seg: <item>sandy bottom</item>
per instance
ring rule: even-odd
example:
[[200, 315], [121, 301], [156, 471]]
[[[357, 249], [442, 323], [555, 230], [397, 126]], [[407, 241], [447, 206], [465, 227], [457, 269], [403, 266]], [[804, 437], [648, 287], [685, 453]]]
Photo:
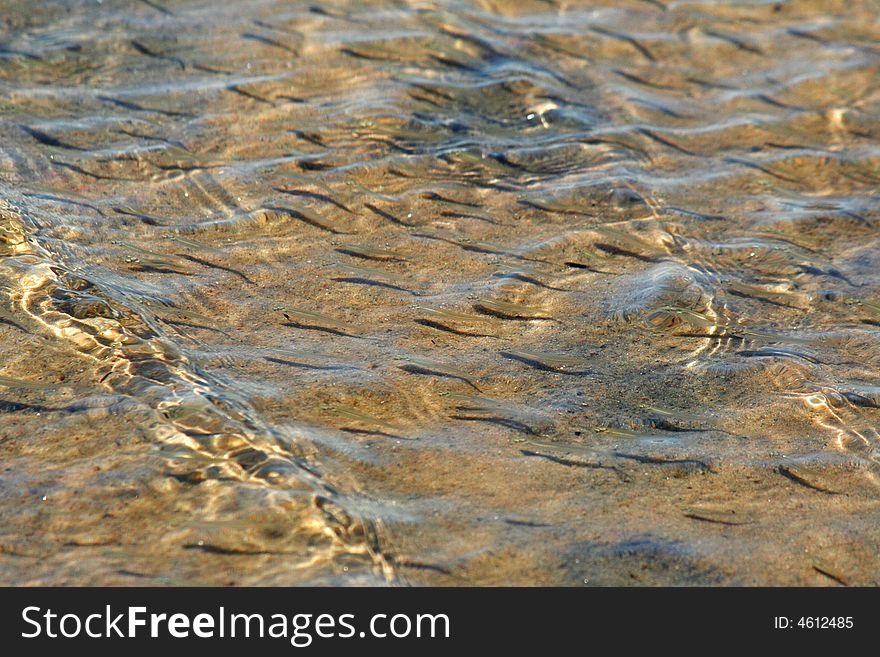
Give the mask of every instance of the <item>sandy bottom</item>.
[[877, 585], [880, 571], [880, 283], [877, 5], [866, 2], [732, 3], [435, 3], [217, 3], [125, 2], [100, 12], [88, 2], [9, 12], [0, 29], [0, 388], [0, 580], [3, 584], [286, 585]]

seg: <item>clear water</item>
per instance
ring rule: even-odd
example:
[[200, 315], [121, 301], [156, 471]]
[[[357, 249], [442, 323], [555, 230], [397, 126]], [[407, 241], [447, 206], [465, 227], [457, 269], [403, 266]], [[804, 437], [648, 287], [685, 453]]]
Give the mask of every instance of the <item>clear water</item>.
[[879, 5], [875, 2], [316, 2], [171, 0], [3, 2], [0, 6], [0, 454], [0, 580], [5, 584], [799, 584], [877, 584], [880, 561], [880, 406]]

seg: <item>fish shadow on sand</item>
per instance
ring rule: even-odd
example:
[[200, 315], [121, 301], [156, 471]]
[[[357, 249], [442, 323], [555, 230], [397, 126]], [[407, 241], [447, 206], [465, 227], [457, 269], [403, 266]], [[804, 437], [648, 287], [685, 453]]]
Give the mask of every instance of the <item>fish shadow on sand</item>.
[[391, 255], [385, 256], [380, 255], [376, 256], [366, 255], [356, 250], [343, 247], [334, 249], [337, 252], [346, 255], [364, 260], [377, 261], [401, 261], [405, 259], [403, 257]]
[[4, 324], [15, 328], [25, 333], [29, 333], [29, 331], [18, 323], [12, 320], [0, 318], [0, 324]]
[[397, 225], [412, 228], [417, 225], [402, 221], [393, 215], [381, 209], [370, 203], [364, 203], [364, 207], [380, 217]]
[[476, 220], [495, 225], [502, 225], [498, 221], [491, 218], [474, 214], [444, 211], [439, 214], [444, 217], [468, 219]]
[[629, 482], [633, 479], [620, 468], [610, 465], [599, 463], [569, 459], [530, 450], [523, 449], [519, 451], [524, 455], [522, 456], [539, 458], [550, 462], [568, 467], [592, 469], [597, 470], [607, 470], [614, 473], [622, 482]]
[[562, 292], [571, 292], [572, 289], [556, 287], [545, 283], [536, 278], [519, 273], [507, 273], [502, 272], [493, 274], [493, 277], [503, 280], [506, 279], [513, 279], [545, 289]]
[[600, 273], [598, 274], [617, 276], [621, 275], [620, 273], [597, 269], [583, 263], [572, 261], [567, 261], [563, 264], [570, 268], [588, 271], [594, 273]]
[[610, 255], [634, 258], [643, 262], [654, 263], [662, 261], [662, 259], [652, 256], [648, 256], [608, 244], [597, 242], [592, 245], [597, 249]]
[[497, 310], [483, 304], [477, 303], [472, 306], [476, 311], [482, 314], [495, 317], [506, 320], [515, 321], [548, 321], [560, 323], [556, 318], [544, 315], [536, 315], [518, 314], [512, 311], [508, 312]]
[[594, 373], [589, 370], [567, 370], [554, 367], [543, 363], [538, 360], [509, 352], [499, 352], [499, 354], [506, 359], [518, 361], [530, 367], [543, 371], [572, 376], [588, 376]]
[[433, 376], [452, 379], [460, 381], [480, 392], [480, 389], [471, 381], [464, 377], [436, 370], [429, 367], [412, 364], [404, 364], [399, 366], [400, 369], [409, 373], [428, 376]]
[[229, 337], [229, 333], [218, 328], [193, 322], [167, 318], [162, 318], [158, 318], [163, 322], [175, 326], [181, 326], [189, 328], [219, 333]]
[[341, 365], [328, 365], [324, 366], [318, 365], [314, 365], [306, 363], [267, 356], [263, 358], [269, 362], [286, 366], [304, 369], [320, 371], [336, 371], [350, 369], [353, 367]]
[[368, 436], [374, 436], [397, 440], [410, 440], [412, 439], [396, 434], [394, 434], [379, 430], [362, 429], [350, 427], [341, 427], [340, 431], [352, 434]]
[[418, 562], [410, 561], [404, 561], [398, 560], [395, 565], [399, 567], [436, 572], [450, 577], [454, 577], [453, 572], [448, 569], [438, 565]]
[[363, 277], [335, 277], [331, 279], [336, 282], [365, 285], [393, 290], [407, 293], [415, 296], [419, 296], [416, 292], [399, 286]]
[[361, 336], [351, 334], [341, 330], [326, 327], [318, 325], [308, 324], [292, 321], [283, 323], [283, 326], [300, 329], [316, 331], [344, 337], [361, 339]]
[[129, 268], [133, 271], [137, 271], [149, 273], [168, 274], [173, 274], [191, 276], [196, 272], [179, 268], [172, 264], [164, 264], [156, 263], [152, 264], [139, 261], [133, 261], [129, 264]]
[[[528, 425], [522, 422], [498, 416], [489, 416], [456, 414], [448, 417], [454, 420], [477, 422], [484, 422], [498, 425], [508, 429], [534, 436], [540, 435]], [[460, 409], [464, 411], [468, 409]]]
[[561, 465], [572, 467], [596, 469], [604, 469], [616, 471], [618, 468], [600, 463], [569, 459], [531, 450], [521, 449], [520, 451], [524, 456], [531, 457], [536, 457]]
[[494, 335], [463, 331], [431, 320], [421, 319], [416, 319], [415, 323], [431, 328], [461, 336], [470, 337], [481, 337], [498, 338]]
[[329, 196], [324, 194], [304, 190], [286, 189], [275, 186], [274, 190], [287, 195], [309, 198], [324, 202], [332, 205], [352, 215], [352, 210], [343, 204]]
[[545, 528], [554, 526], [552, 524], [533, 521], [521, 520], [507, 518], [503, 520], [505, 523], [510, 525], [519, 527], [536, 528]]
[[613, 454], [615, 458], [633, 461], [645, 465], [668, 466], [682, 466], [690, 468], [700, 472], [712, 472], [712, 466], [706, 462], [697, 459], [679, 458], [666, 459], [657, 457], [638, 454], [633, 454], [616, 451]]
[[250, 285], [255, 285], [257, 284], [241, 271], [233, 268], [213, 263], [198, 257], [187, 254], [176, 254], [180, 257], [200, 265], [210, 268], [230, 273], [240, 278]]
[[13, 413], [26, 412], [39, 414], [54, 411], [64, 411], [68, 408], [51, 407], [39, 404], [31, 404], [23, 402], [17, 402], [4, 399], [0, 399], [0, 413]]

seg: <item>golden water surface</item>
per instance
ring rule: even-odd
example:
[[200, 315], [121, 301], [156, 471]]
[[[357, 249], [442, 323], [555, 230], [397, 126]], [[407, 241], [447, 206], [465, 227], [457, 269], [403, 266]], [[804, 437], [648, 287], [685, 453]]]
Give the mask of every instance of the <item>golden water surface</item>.
[[0, 584], [827, 585], [880, 584], [880, 147], [880, 2], [398, 0], [359, 2], [255, 0], [0, 0]]

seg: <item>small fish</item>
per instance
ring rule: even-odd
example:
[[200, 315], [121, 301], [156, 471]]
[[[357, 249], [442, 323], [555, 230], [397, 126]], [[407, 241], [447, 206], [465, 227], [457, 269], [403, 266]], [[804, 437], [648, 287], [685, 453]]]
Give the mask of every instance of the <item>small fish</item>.
[[400, 201], [400, 197], [391, 196], [372, 191], [353, 180], [349, 180], [344, 183], [355, 189], [359, 192], [368, 196], [374, 199], [390, 203], [396, 203]]
[[466, 250], [501, 255], [506, 255], [518, 258], [522, 258], [521, 254], [514, 250], [510, 250], [492, 243], [468, 238], [463, 238], [455, 242], [457, 245]]
[[625, 232], [606, 226], [598, 226], [592, 230], [605, 238], [609, 238], [612, 242], [622, 246], [628, 251], [640, 256], [647, 257], [654, 255], [657, 251], [644, 241]]
[[674, 319], [686, 323], [695, 328], [713, 329], [718, 327], [717, 322], [713, 319], [702, 313], [687, 308], [672, 306], [665, 306], [650, 314], [645, 318], [645, 322], [650, 325], [657, 326], [662, 324], [664, 320]]
[[584, 358], [563, 353], [557, 352], [547, 352], [518, 349], [508, 349], [504, 352], [520, 358], [534, 361], [551, 368], [564, 370], [568, 368], [583, 367], [589, 363]]
[[216, 320], [203, 314], [190, 310], [183, 309], [158, 300], [148, 299], [141, 299], [140, 303], [153, 311], [156, 315], [160, 317], [164, 316], [185, 321], [195, 322], [207, 326], [213, 326], [216, 322]]
[[283, 348], [267, 348], [263, 350], [273, 355], [277, 355], [300, 359], [312, 359], [321, 357], [321, 355], [315, 352], [308, 352]]
[[668, 431], [656, 430], [650, 428], [636, 429], [606, 426], [594, 428], [595, 433], [616, 438], [621, 438], [641, 440], [666, 441], [672, 438], [677, 438], [686, 433], [701, 431], [701, 429], [675, 430]]
[[173, 234], [167, 234], [162, 236], [162, 238], [175, 242], [185, 247], [197, 250], [201, 250], [217, 254], [222, 254], [223, 251], [208, 245]]
[[161, 257], [161, 254], [156, 253], [126, 242], [115, 240], [111, 240], [110, 243], [118, 246], [122, 246], [132, 251], [148, 256]]
[[166, 270], [177, 273], [188, 274], [194, 273], [194, 271], [187, 262], [176, 256], [153, 252], [123, 241], [111, 241], [112, 244], [122, 246], [138, 254], [138, 257], [127, 256], [125, 261], [136, 266]]
[[476, 310], [488, 314], [512, 319], [535, 320], [554, 320], [554, 318], [549, 316], [546, 311], [540, 308], [531, 307], [518, 304], [494, 300], [480, 300], [473, 305]]
[[849, 305], [865, 309], [877, 315], [880, 315], [880, 305], [859, 299], [853, 298], [846, 299], [846, 304]]
[[819, 364], [819, 361], [808, 355], [793, 351], [784, 349], [764, 348], [766, 349], [747, 351], [738, 351], [737, 354], [744, 357], [771, 357], [794, 358], [804, 360], [813, 364]]
[[519, 414], [517, 409], [512, 408], [510, 405], [500, 400], [473, 394], [463, 393], [444, 392], [439, 395], [455, 402], [457, 408], [474, 412], [498, 412], [509, 413], [513, 412]]
[[573, 455], [589, 457], [594, 459], [609, 456], [608, 452], [583, 445], [571, 444], [550, 443], [542, 441], [530, 440], [525, 440], [524, 443], [545, 451], [562, 456], [566, 456]]
[[434, 201], [438, 203], [457, 207], [462, 209], [471, 210], [478, 209], [479, 205], [477, 204], [459, 201], [445, 197], [433, 191], [427, 191], [419, 194], [421, 198]]
[[64, 384], [54, 383], [47, 383], [36, 381], [31, 381], [18, 379], [4, 376], [0, 376], [0, 386], [11, 388], [20, 388], [38, 390], [43, 390], [61, 387], [65, 387]]
[[748, 329], [742, 329], [736, 326], [725, 326], [725, 334], [716, 335], [716, 337], [737, 337], [744, 336], [754, 341], [777, 343], [781, 342], [786, 343], [808, 345], [814, 342], [814, 338], [801, 338], [776, 332], [762, 331], [755, 331]]
[[417, 305], [412, 308], [418, 310], [434, 318], [456, 322], [473, 322], [484, 323], [489, 320], [484, 317], [442, 309], [438, 309]]
[[113, 211], [119, 214], [136, 218], [148, 225], [155, 226], [163, 225], [161, 219], [139, 211], [131, 206], [113, 206]]
[[648, 404], [639, 404], [639, 408], [665, 418], [671, 418], [683, 420], [689, 420], [696, 421], [705, 419], [703, 416], [673, 409], [668, 409]]
[[138, 256], [125, 256], [125, 262], [128, 263], [131, 269], [139, 271], [147, 271], [152, 270], [165, 273], [173, 273], [185, 275], [191, 275], [195, 273], [194, 269], [186, 264], [182, 263], [178, 260], [162, 256], [152, 256], [140, 255]]
[[709, 329], [718, 328], [723, 330], [705, 337], [718, 338], [748, 338], [756, 341], [773, 342], [786, 342], [798, 344], [809, 344], [814, 341], [809, 338], [800, 338], [779, 333], [764, 331], [755, 331], [728, 321], [718, 322], [704, 314], [693, 310], [679, 307], [666, 306], [647, 316], [645, 322], [656, 327], [662, 326], [664, 320], [677, 319], [682, 321], [695, 328], [702, 328]]
[[424, 139], [424, 132], [417, 128], [413, 128], [395, 123], [391, 124], [372, 122], [368, 125], [363, 126], [369, 130], [368, 134], [375, 133], [379, 135], [390, 137], [396, 142], [419, 141]]
[[474, 204], [461, 202], [441, 196], [432, 192], [427, 192], [420, 195], [423, 198], [430, 200], [434, 203], [448, 209], [440, 214], [444, 216], [479, 219], [491, 223], [497, 223], [494, 218], [480, 209], [480, 207]]
[[566, 214], [586, 216], [592, 216], [591, 214], [578, 209], [578, 204], [573, 201], [565, 203], [549, 199], [537, 197], [524, 197], [517, 200], [520, 204], [535, 208], [546, 212], [562, 214]]
[[224, 163], [214, 159], [209, 159], [201, 155], [174, 144], [169, 144], [161, 152], [162, 157], [170, 160], [171, 164], [161, 163], [163, 164], [153, 163], [160, 168], [166, 168], [191, 170], [219, 168]]
[[556, 291], [567, 292], [571, 290], [558, 287], [545, 283], [531, 274], [532, 269], [520, 267], [515, 267], [504, 264], [498, 264], [496, 272], [492, 274], [494, 277], [502, 279], [513, 279], [545, 289]]
[[334, 404], [328, 406], [327, 409], [332, 411], [339, 415], [348, 419], [359, 421], [393, 431], [400, 431], [400, 427], [381, 419], [365, 413], [351, 406]]
[[288, 307], [280, 308], [285, 318], [291, 321], [302, 323], [306, 323], [311, 322], [316, 324], [340, 329], [350, 331], [355, 329], [354, 325], [344, 321], [336, 319], [320, 313]]
[[724, 217], [720, 215], [702, 213], [677, 207], [673, 207], [664, 207], [661, 211], [666, 214], [672, 213], [694, 218], [703, 221], [720, 221], [724, 219]]
[[341, 263], [333, 263], [333, 266], [353, 274], [366, 278], [377, 278], [389, 281], [402, 285], [410, 283], [405, 277], [395, 272], [375, 268], [363, 267]]
[[817, 276], [823, 276], [832, 278], [843, 281], [852, 287], [859, 287], [859, 285], [855, 283], [840, 271], [834, 268], [823, 269], [819, 267], [802, 264], [797, 266], [806, 274]]
[[789, 293], [768, 290], [758, 285], [747, 284], [736, 281], [731, 281], [725, 284], [725, 288], [729, 292], [736, 295], [765, 301], [777, 305], [791, 307], [797, 307], [795, 296]]
[[156, 258], [148, 258], [140, 257], [136, 258], [128, 257], [124, 260], [129, 264], [130, 268], [136, 271], [153, 271], [172, 274], [182, 274], [186, 276], [190, 276], [196, 272], [193, 269], [176, 264], [167, 260]]
[[452, 163], [460, 162], [469, 165], [480, 167], [484, 167], [503, 174], [509, 174], [517, 172], [516, 168], [495, 156], [463, 150], [448, 153], [441, 158], [446, 161]]
[[644, 431], [640, 431], [619, 427], [613, 427], [602, 426], [594, 428], [594, 432], [601, 435], [619, 438], [635, 439], [636, 438], [643, 438], [649, 436]]

